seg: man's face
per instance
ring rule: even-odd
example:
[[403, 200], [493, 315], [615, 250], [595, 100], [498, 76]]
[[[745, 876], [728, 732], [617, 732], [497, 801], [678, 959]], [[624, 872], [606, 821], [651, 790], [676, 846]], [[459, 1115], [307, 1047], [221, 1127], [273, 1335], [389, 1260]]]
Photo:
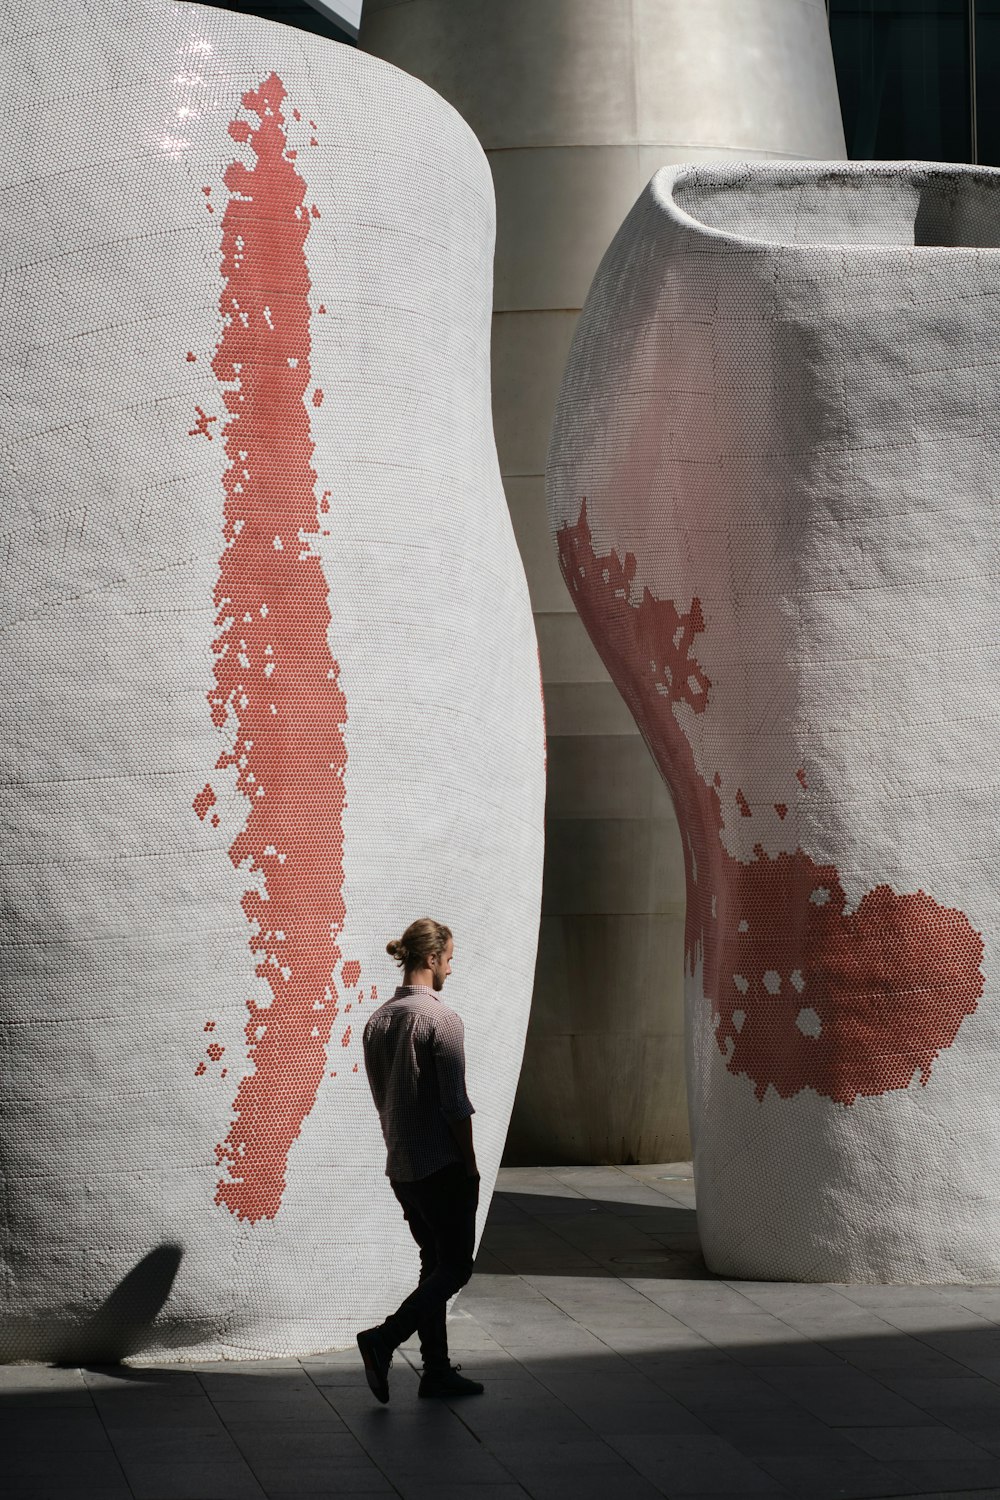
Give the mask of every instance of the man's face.
[[445, 949], [431, 959], [430, 965], [432, 976], [433, 989], [438, 992], [443, 988], [444, 982], [451, 972], [451, 962], [454, 950], [454, 943], [450, 938]]

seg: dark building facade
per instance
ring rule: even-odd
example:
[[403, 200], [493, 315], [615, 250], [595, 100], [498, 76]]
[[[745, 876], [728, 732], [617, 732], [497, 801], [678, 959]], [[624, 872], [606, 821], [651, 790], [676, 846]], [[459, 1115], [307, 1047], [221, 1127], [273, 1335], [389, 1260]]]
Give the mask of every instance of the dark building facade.
[[335, 0], [210, 0], [214, 7], [253, 15], [311, 32], [348, 45], [355, 45], [357, 40], [357, 27], [337, 7]]
[[855, 159], [912, 158], [1000, 165], [1000, 0], [828, 0], [832, 41], [849, 155]]

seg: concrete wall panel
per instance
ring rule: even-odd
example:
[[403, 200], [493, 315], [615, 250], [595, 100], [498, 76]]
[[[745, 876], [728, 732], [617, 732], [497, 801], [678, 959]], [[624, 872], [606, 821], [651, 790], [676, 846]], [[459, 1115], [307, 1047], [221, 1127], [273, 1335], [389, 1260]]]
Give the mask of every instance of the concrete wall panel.
[[[661, 945], [649, 971], [650, 1009], [640, 1011], [628, 977], [616, 982], [614, 1003], [606, 1007], [606, 1043], [622, 1067], [636, 1065], [624, 1088], [652, 1090], [638, 1113], [607, 1128], [599, 1112], [620, 1109], [599, 1066], [581, 1072], [570, 1041], [553, 1041], [553, 1026], [570, 1039], [592, 979], [582, 965], [571, 988], [556, 982], [568, 957], [561, 924], [595, 925], [608, 949], [606, 973], [635, 976], [632, 953], [649, 954], [642, 923], [658, 934], [675, 897], [679, 851], [668, 797], [654, 795], [654, 822], [626, 818], [613, 838], [607, 817], [606, 777], [635, 775], [635, 760], [613, 762], [600, 737], [635, 732], [584, 629], [553, 600], [553, 570], [533, 507], [545, 460], [557, 389], [580, 306], [607, 246], [643, 185], [664, 163], [729, 155], [842, 156], [844, 146], [823, 0], [406, 0], [367, 0], [360, 45], [424, 79], [454, 103], [480, 137], [493, 169], [498, 201], [493, 374], [497, 445], [536, 613], [551, 736], [549, 807], [560, 809], [549, 836], [544, 909], [563, 914], [544, 921], [527, 1059], [508, 1146], [511, 1161], [600, 1160], [640, 1159], [647, 1150], [665, 1160], [688, 1154], [680, 1035], [681, 971], [677, 948]], [[657, 1044], [655, 1068], [641, 1061], [656, 1005], [666, 1041]], [[564, 735], [582, 744], [595, 735], [589, 774], [584, 749], [565, 754], [553, 743]]]
[[[495, 265], [494, 306], [497, 312], [581, 307], [606, 245], [607, 220], [618, 213], [623, 219], [651, 173], [641, 174], [639, 147], [632, 145], [516, 149], [493, 152], [490, 159], [496, 185], [498, 221], [504, 224], [504, 234], [498, 241]], [[601, 214], [581, 213], [581, 205], [601, 204]]]
[[678, 0], [635, 0], [633, 15], [637, 100], [637, 138], [641, 142], [742, 152], [827, 156], [843, 155], [844, 147], [837, 89], [823, 7], [798, 0]]

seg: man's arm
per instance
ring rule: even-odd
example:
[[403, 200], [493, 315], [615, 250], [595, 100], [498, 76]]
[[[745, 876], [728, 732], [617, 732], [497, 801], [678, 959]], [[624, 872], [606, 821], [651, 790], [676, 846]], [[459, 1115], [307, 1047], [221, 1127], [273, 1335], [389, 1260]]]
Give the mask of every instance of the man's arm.
[[464, 1031], [460, 1017], [442, 1005], [434, 1032], [434, 1056], [438, 1082], [441, 1111], [459, 1149], [464, 1167], [469, 1177], [478, 1177], [471, 1120], [474, 1108], [467, 1094], [465, 1084]]
[[471, 1117], [456, 1120], [446, 1118], [449, 1128], [458, 1146], [461, 1153], [467, 1176], [472, 1177], [479, 1177], [473, 1141], [473, 1134]]

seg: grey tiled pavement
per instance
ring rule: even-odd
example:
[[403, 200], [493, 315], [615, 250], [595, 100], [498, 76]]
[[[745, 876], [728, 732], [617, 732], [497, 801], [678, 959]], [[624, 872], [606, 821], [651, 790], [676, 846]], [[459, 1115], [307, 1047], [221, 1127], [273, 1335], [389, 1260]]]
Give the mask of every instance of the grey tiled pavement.
[[903, 1497], [1000, 1498], [1000, 1287], [857, 1287], [727, 1282], [708, 1277], [699, 1257], [690, 1170], [681, 1166], [508, 1170], [502, 1173], [474, 1278], [457, 1301], [450, 1324], [454, 1357], [487, 1382], [486, 1396], [448, 1404], [416, 1400], [416, 1352], [410, 1347], [394, 1363], [388, 1408], [372, 1401], [355, 1351], [263, 1363], [67, 1370], [38, 1366], [0, 1367], [0, 1498], [12, 1500], [279, 1500], [396, 1496], [409, 1500], [652, 1500], [662, 1497]]

